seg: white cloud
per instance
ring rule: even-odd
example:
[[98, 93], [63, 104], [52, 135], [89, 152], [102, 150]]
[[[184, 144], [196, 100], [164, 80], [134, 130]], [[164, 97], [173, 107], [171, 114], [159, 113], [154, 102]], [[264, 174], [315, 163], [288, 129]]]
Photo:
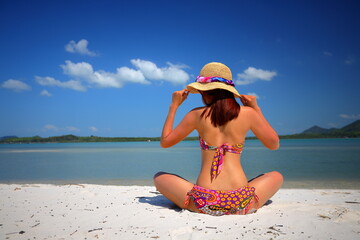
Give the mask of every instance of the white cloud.
[[49, 97], [53, 95], [46, 90], [42, 90], [44, 91], [41, 91], [40, 95], [42, 96], [46, 96]]
[[37, 83], [43, 86], [55, 86], [65, 88], [67, 88], [79, 91], [86, 91], [86, 89], [81, 83], [81, 82], [75, 80], [71, 80], [64, 82], [62, 82], [51, 77], [45, 77], [35, 76], [35, 79]]
[[30, 91], [32, 88], [30, 86], [23, 82], [18, 80], [10, 79], [1, 84], [1, 87], [4, 88], [15, 91], [15, 92]]
[[271, 81], [273, 77], [274, 77], [278, 74], [274, 71], [271, 71], [259, 69], [257, 69], [253, 67], [248, 67], [243, 73], [239, 74], [237, 74], [237, 77], [236, 84], [241, 85], [245, 85], [253, 83], [256, 81], [260, 80], [267, 81]]
[[360, 119], [360, 114], [340, 114], [339, 116], [342, 118], [347, 119]]
[[145, 78], [142, 72], [138, 70], [136, 70], [126, 67], [119, 67], [121, 68], [117, 68], [117, 72], [116, 74], [120, 81], [124, 82], [128, 82], [145, 84], [149, 84], [151, 83], [147, 80]]
[[63, 82], [50, 77], [44, 77], [36, 76], [35, 79], [37, 83], [43, 86], [54, 86], [73, 89], [79, 91], [86, 91], [86, 89], [90, 87], [113, 88], [121, 88], [127, 83], [151, 84], [151, 80], [160, 81], [158, 80], [170, 82], [176, 85], [186, 84], [190, 77], [183, 69], [188, 66], [182, 65], [175, 65], [167, 62], [168, 67], [159, 68], [152, 62], [139, 59], [134, 59], [130, 61], [136, 69], [123, 66], [118, 68], [117, 68], [115, 72], [109, 72], [102, 70], [94, 70], [92, 65], [86, 62], [82, 62], [74, 63], [68, 59], [65, 63], [59, 66], [63, 69], [63, 73], [73, 79], [68, 81]]
[[47, 130], [58, 131], [59, 129], [55, 126], [51, 124], [48, 124], [43, 127]]
[[69, 126], [64, 128], [62, 127], [60, 128], [56, 126], [51, 124], [48, 124], [44, 126], [45, 131], [46, 130], [53, 131], [65, 131], [63, 130], [73, 132], [78, 132], [81, 131], [77, 128], [72, 126]]
[[75, 53], [79, 53], [83, 55], [94, 56], [98, 55], [94, 52], [89, 50], [87, 46], [88, 46], [88, 42], [86, 39], [82, 39], [77, 43], [72, 40], [65, 46], [65, 50], [68, 52]]
[[102, 70], [94, 71], [92, 66], [88, 63], [84, 62], [74, 63], [68, 60], [64, 65], [61, 65], [65, 74], [70, 76], [81, 81], [85, 81], [90, 84], [94, 84], [98, 87], [110, 87], [119, 88], [123, 86], [125, 82], [129, 82], [146, 84], [150, 83], [145, 78], [141, 72], [136, 70], [125, 67], [118, 68], [115, 73], [107, 72]]
[[247, 95], [255, 96], [258, 101], [260, 99], [260, 96], [257, 94], [253, 92], [249, 92], [251, 93], [247, 93]]
[[84, 62], [74, 63], [68, 60], [66, 62], [65, 60], [65, 65], [60, 65], [66, 75], [73, 76], [86, 79], [92, 76], [94, 73], [93, 66], [92, 68], [91, 64]]
[[98, 130], [96, 127], [92, 126], [88, 128], [90, 129], [90, 130], [94, 132], [97, 132]]
[[68, 60], [61, 66], [65, 74], [79, 81], [85, 81], [89, 84], [98, 87], [108, 87], [121, 88], [126, 83], [131, 83], [150, 84], [150, 80], [161, 80], [170, 82], [174, 84], [184, 84], [188, 81], [189, 75], [181, 69], [186, 66], [180, 65], [175, 65], [167, 63], [169, 67], [159, 68], [152, 62], [139, 59], [134, 59], [130, 61], [135, 67], [136, 69], [123, 66], [116, 69], [116, 72], [109, 72], [102, 70], [95, 71], [90, 63], [84, 62], [74, 63]]
[[354, 64], [355, 62], [356, 61], [354, 56], [348, 56], [346, 60], [345, 59], [345, 64], [350, 65]]
[[67, 131], [73, 132], [77, 132], [81, 131], [77, 128], [72, 126], [69, 126], [65, 128]]
[[175, 65], [168, 62], [168, 67], [158, 68], [157, 65], [152, 62], [144, 60], [138, 59], [132, 59], [131, 62], [135, 67], [139, 69], [139, 71], [143, 74], [146, 79], [153, 80], [161, 80], [170, 82], [176, 85], [186, 84], [186, 83], [189, 79], [189, 75], [181, 68], [183, 68], [187, 67], [183, 65]]
[[163, 71], [157, 67], [154, 63], [149, 61], [138, 59], [132, 59], [131, 62], [136, 68], [138, 68], [146, 78], [155, 80], [159, 80], [163, 79]]

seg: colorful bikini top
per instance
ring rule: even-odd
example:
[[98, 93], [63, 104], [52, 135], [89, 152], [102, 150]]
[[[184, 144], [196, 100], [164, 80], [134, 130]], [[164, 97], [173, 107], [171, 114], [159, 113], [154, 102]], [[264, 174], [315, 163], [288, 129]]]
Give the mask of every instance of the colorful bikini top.
[[225, 152], [229, 152], [237, 154], [241, 154], [243, 148], [243, 144], [240, 144], [230, 145], [226, 143], [222, 144], [220, 147], [212, 146], [209, 145], [200, 137], [199, 136], [200, 146], [203, 150], [214, 150], [216, 151], [212, 162], [211, 171], [211, 180], [212, 180], [217, 177], [220, 173], [221, 172], [224, 158]]

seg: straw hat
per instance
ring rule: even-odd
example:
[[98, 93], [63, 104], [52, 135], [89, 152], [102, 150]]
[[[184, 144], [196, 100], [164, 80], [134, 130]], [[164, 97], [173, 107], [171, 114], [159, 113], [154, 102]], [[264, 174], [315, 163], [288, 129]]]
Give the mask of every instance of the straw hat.
[[199, 91], [206, 91], [216, 89], [223, 89], [232, 92], [234, 95], [234, 97], [239, 97], [241, 96], [235, 88], [232, 79], [232, 74], [230, 69], [225, 65], [221, 63], [217, 62], [212, 62], [205, 65], [200, 72], [200, 74], [197, 78], [195, 82], [188, 85], [187, 84], [187, 88], [190, 93], [199, 93]]

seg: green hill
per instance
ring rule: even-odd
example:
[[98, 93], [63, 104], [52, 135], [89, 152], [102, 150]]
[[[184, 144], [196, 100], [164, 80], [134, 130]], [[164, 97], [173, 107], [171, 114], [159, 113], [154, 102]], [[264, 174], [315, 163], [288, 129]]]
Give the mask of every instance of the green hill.
[[341, 131], [346, 132], [360, 132], [360, 120], [358, 120], [342, 128]]
[[359, 138], [360, 136], [360, 120], [356, 121], [339, 129], [337, 128], [332, 128], [328, 129], [317, 126], [316, 125], [306, 130], [299, 134], [288, 135], [280, 136], [282, 138]]
[[302, 132], [302, 134], [325, 134], [330, 132], [333, 130], [329, 129], [322, 128], [320, 127], [315, 125], [315, 126], [312, 127]]

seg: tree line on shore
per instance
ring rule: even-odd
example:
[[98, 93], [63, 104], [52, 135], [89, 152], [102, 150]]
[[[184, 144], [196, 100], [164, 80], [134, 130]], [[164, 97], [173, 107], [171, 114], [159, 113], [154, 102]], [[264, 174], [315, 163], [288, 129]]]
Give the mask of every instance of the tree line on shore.
[[[6, 136], [0, 138], [0, 143], [6, 143], [10, 144], [21, 143], [64, 143], [97, 142], [143, 142], [160, 141], [160, 137], [108, 137], [88, 136], [84, 136], [86, 137], [71, 135], [55, 136], [44, 138], [39, 136], [27, 137]], [[314, 126], [298, 134], [286, 135], [281, 135], [279, 139], [294, 139], [329, 138], [360, 138], [360, 120], [358, 120], [344, 127], [339, 129], [335, 128], [328, 129]], [[198, 137], [188, 137], [183, 140], [187, 141], [198, 140]], [[249, 137], [246, 139], [256, 139], [256, 137]]]

